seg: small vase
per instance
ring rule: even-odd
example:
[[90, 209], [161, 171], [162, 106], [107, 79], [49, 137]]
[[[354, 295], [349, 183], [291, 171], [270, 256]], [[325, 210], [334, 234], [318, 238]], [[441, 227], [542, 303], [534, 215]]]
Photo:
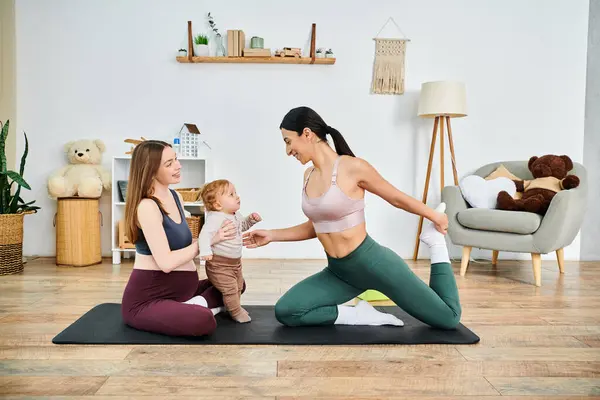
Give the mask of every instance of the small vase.
[[216, 55], [217, 57], [221, 57], [226, 55], [225, 49], [222, 42], [222, 36], [217, 36], [215, 37], [216, 49]]

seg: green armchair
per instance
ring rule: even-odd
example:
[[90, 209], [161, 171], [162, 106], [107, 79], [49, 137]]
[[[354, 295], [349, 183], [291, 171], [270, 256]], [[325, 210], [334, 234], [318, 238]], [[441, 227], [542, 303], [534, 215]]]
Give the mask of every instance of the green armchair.
[[[447, 205], [446, 211], [449, 221], [448, 235], [453, 244], [463, 247], [460, 275], [465, 277], [472, 247], [493, 250], [492, 263], [496, 265], [499, 251], [530, 253], [532, 257], [535, 286], [541, 286], [541, 254], [556, 252], [559, 270], [563, 274], [564, 262], [563, 248], [571, 244], [581, 227], [587, 205], [587, 172], [583, 165], [574, 162], [574, 167], [569, 173], [579, 177], [580, 183], [577, 188], [558, 192], [554, 197], [547, 212], [544, 216], [532, 213], [479, 208], [471, 208], [462, 195], [459, 186], [446, 186], [442, 192], [442, 199]], [[533, 179], [527, 161], [507, 161], [488, 164], [478, 169], [474, 174], [485, 178], [502, 164], [513, 174], [523, 179]]]

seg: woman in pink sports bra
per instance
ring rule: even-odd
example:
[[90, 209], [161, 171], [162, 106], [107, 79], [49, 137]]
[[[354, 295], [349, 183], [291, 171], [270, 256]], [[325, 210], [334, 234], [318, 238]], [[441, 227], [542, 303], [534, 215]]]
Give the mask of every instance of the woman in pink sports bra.
[[[361, 301], [355, 306], [343, 305], [368, 289], [378, 290], [406, 312], [432, 327], [443, 329], [454, 329], [460, 323], [461, 309], [456, 281], [451, 266], [444, 238], [449, 223], [443, 202], [435, 210], [398, 190], [388, 182], [365, 160], [355, 157], [340, 132], [326, 124], [315, 111], [307, 107], [300, 107], [289, 110], [279, 127], [286, 146], [286, 153], [304, 164], [311, 162], [313, 167], [306, 169], [302, 191], [302, 209], [308, 219], [304, 224], [282, 229], [248, 231], [244, 235], [244, 245], [248, 248], [256, 248], [272, 242], [301, 241], [316, 238], [321, 242], [328, 260], [326, 268], [296, 284], [281, 297], [274, 308], [279, 323], [290, 326], [340, 324], [345, 325], [388, 325], [403, 326], [403, 321], [392, 315], [377, 311], [367, 302]], [[366, 231], [364, 208], [365, 189], [396, 207], [423, 217], [431, 221], [424, 229], [419, 239], [430, 248], [431, 268], [429, 286], [415, 275], [402, 258], [388, 248], [377, 243]], [[329, 146], [327, 135], [333, 139], [335, 151]]]

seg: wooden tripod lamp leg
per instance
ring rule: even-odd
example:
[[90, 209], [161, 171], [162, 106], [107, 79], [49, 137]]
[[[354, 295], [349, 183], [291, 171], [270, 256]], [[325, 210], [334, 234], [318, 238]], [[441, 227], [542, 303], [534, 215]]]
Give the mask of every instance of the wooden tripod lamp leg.
[[[436, 117], [435, 119], [432, 136], [428, 165], [425, 184], [422, 201], [424, 203], [426, 203], [427, 199], [429, 185], [431, 172], [436, 140], [437, 132], [438, 125], [440, 117]], [[420, 242], [419, 238], [422, 231], [423, 218], [421, 215], [419, 222], [418, 232], [417, 232], [414, 252], [413, 257], [414, 262], [417, 260]]]
[[440, 195], [445, 185], [444, 182], [444, 117], [441, 117], [440, 120], [440, 167], [441, 187]]
[[457, 187], [458, 185], [458, 177], [455, 158], [454, 148], [453, 143], [452, 132], [450, 122], [450, 117], [446, 115], [446, 122], [448, 134], [450, 151], [451, 155], [452, 168], [453, 168], [454, 183]]

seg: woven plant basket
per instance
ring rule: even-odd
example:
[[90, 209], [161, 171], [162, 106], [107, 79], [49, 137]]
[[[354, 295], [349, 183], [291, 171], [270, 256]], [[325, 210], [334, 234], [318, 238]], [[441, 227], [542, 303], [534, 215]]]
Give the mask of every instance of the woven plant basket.
[[174, 189], [182, 196], [184, 202], [196, 202], [198, 199], [200, 195], [200, 189], [202, 188], [178, 188]]
[[0, 214], [0, 275], [7, 275], [20, 273], [24, 270], [23, 263], [22, 251], [23, 237], [23, 218], [25, 214], [29, 214], [34, 212], [27, 212], [16, 214]]
[[192, 236], [194, 238], [198, 238], [199, 236], [201, 225], [201, 220], [200, 216], [198, 216], [192, 215], [191, 217], [187, 217], [186, 220], [190, 230], [191, 230]]

